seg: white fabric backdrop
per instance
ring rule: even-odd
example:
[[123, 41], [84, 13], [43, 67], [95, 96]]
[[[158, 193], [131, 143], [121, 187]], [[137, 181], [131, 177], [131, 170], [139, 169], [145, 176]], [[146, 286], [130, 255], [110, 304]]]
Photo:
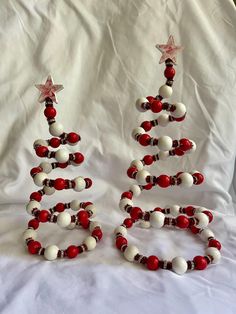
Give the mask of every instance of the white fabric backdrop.
[[[236, 112], [234, 105], [236, 99], [235, 10], [233, 2], [228, 0], [157, 1], [153, 0], [121, 1], [12, 1], [3, 0], [0, 4], [0, 49], [1, 53], [0, 100], [1, 133], [0, 150], [0, 270], [0, 313], [156, 313], [235, 313], [236, 265], [236, 219], [234, 215], [234, 189], [232, 185], [236, 150]], [[151, 115], [137, 113], [134, 104], [137, 97], [156, 94], [163, 81], [163, 65], [158, 65], [160, 54], [155, 48], [155, 43], [165, 43], [169, 34], [173, 34], [177, 42], [186, 48], [179, 57], [172, 101], [183, 101], [189, 110], [185, 122], [155, 132], [169, 135], [175, 138], [188, 137], [198, 143], [198, 149], [194, 155], [159, 163], [153, 170], [157, 174], [196, 169], [203, 172], [207, 178], [205, 184], [187, 191], [177, 188], [145, 192], [136, 203], [149, 209], [156, 205], [176, 204], [195, 204], [214, 209], [217, 216], [211, 227], [223, 245], [221, 263], [202, 272], [193, 272], [181, 277], [167, 271], [150, 272], [136, 265], [125, 262], [113, 245], [112, 230], [125, 218], [118, 208], [120, 193], [126, 190], [131, 183], [125, 172], [131, 160], [141, 157], [148, 152], [133, 141], [130, 135], [133, 128]], [[44, 106], [37, 103], [38, 93], [33, 84], [44, 82], [49, 72], [53, 75], [55, 83], [62, 83], [65, 89], [58, 94], [58, 121], [62, 122], [67, 131], [79, 131], [83, 139], [78, 149], [85, 155], [86, 160], [82, 167], [55, 171], [55, 175], [72, 178], [78, 175], [85, 175], [93, 178], [94, 184], [91, 189], [79, 195], [81, 200], [93, 200], [99, 209], [97, 219], [103, 223], [104, 238], [95, 251], [71, 261], [44, 262], [43, 258], [28, 256], [21, 241], [21, 235], [29, 218], [24, 207], [29, 195], [35, 188], [29, 175], [29, 170], [40, 162], [34, 155], [32, 144], [36, 138], [49, 138], [47, 124], [43, 115]], [[204, 246], [191, 235], [171, 230], [146, 230], [135, 228], [130, 233], [130, 239], [145, 255], [153, 254], [170, 259], [178, 254], [190, 258], [203, 252]], [[51, 225], [43, 225], [39, 237], [44, 244], [57, 244], [62, 247], [81, 240], [84, 236], [83, 232], [63, 231]], [[79, 196], [67, 191], [46, 199], [45, 207], [60, 201], [68, 201]]]

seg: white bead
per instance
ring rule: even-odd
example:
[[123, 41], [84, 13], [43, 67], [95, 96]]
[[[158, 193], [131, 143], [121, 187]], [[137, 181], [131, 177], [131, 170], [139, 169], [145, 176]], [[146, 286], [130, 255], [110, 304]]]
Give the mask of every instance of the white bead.
[[131, 262], [133, 262], [136, 255], [139, 254], [139, 251], [137, 247], [133, 245], [130, 245], [125, 249], [124, 254], [125, 259]]
[[158, 154], [159, 159], [163, 161], [165, 161], [169, 156], [169, 152], [167, 151], [160, 151]]
[[34, 200], [32, 200], [27, 204], [26, 209], [27, 213], [31, 215], [32, 214], [32, 210], [35, 208], [40, 209], [41, 207], [40, 203]]
[[191, 174], [187, 173], [183, 173], [181, 174], [177, 177], [181, 179], [181, 181], [180, 186], [183, 187], [191, 187], [193, 184], [193, 178]]
[[155, 211], [150, 214], [150, 222], [151, 226], [158, 228], [162, 228], [164, 224], [165, 216], [162, 212], [156, 211]]
[[173, 206], [169, 206], [170, 210], [170, 215], [174, 216], [172, 217], [176, 217], [180, 214], [179, 213], [180, 206], [176, 205], [171, 205]]
[[67, 212], [64, 211], [64, 212], [59, 213], [57, 217], [57, 224], [62, 228], [64, 228], [70, 225], [71, 221], [71, 215]]
[[93, 250], [96, 246], [97, 243], [94, 237], [90, 236], [88, 236], [84, 241], [84, 243], [86, 246], [88, 250], [89, 251]]
[[158, 148], [162, 151], [167, 151], [171, 150], [173, 142], [172, 138], [171, 138], [168, 136], [162, 136], [158, 138]]
[[87, 211], [91, 211], [92, 213], [93, 214], [89, 217], [95, 217], [96, 215], [97, 210], [95, 206], [96, 205], [91, 204], [87, 206], [86, 206], [85, 210]]
[[208, 255], [212, 257], [213, 259], [212, 263], [214, 264], [218, 262], [219, 262], [219, 261], [221, 258], [221, 254], [219, 250], [217, 248], [213, 247], [210, 247], [206, 249], [206, 255]]
[[86, 185], [86, 183], [83, 177], [79, 176], [81, 177], [78, 177], [73, 180], [75, 184], [74, 190], [79, 192], [85, 189]]
[[58, 137], [64, 132], [64, 128], [62, 124], [57, 122], [55, 122], [49, 126], [49, 130], [50, 134], [54, 136], [58, 136]]
[[131, 162], [131, 166], [132, 166], [136, 167], [138, 171], [142, 170], [143, 168], [143, 162], [142, 164], [141, 160], [134, 160]]
[[37, 236], [37, 234], [35, 230], [33, 229], [27, 229], [23, 234], [23, 240], [25, 241], [27, 239], [31, 238], [35, 240]]
[[127, 234], [127, 229], [123, 226], [119, 226], [114, 230], [114, 234], [120, 233], [121, 234], [124, 236], [128, 235]]
[[146, 221], [142, 220], [139, 225], [141, 226], [139, 227], [146, 229], [150, 228], [151, 225], [149, 221]]
[[172, 270], [176, 273], [180, 275], [184, 274], [187, 270], [188, 268], [187, 263], [184, 258], [180, 257], [175, 257], [172, 261]]
[[200, 238], [204, 241], [208, 241], [209, 238], [212, 237], [214, 238], [214, 233], [209, 229], [207, 228], [203, 230], [199, 233]]
[[133, 196], [137, 197], [141, 194], [141, 190], [139, 186], [140, 185], [131, 185], [129, 189], [133, 194]]
[[46, 186], [45, 185], [43, 189], [46, 195], [53, 195], [51, 194], [55, 193], [55, 188]]
[[208, 216], [203, 213], [197, 213], [193, 215], [195, 216], [194, 217], [198, 219], [198, 223], [196, 225], [198, 228], [203, 229], [207, 227], [209, 223], [209, 219]]
[[69, 152], [65, 149], [60, 149], [56, 151], [55, 155], [55, 159], [60, 163], [64, 163], [68, 161], [69, 159]]
[[39, 139], [35, 141], [33, 145], [34, 147], [39, 146], [48, 146], [48, 142], [42, 139]]
[[142, 112], [147, 111], [140, 106], [144, 103], [147, 103], [148, 101], [148, 99], [144, 97], [140, 98], [136, 100], [136, 104], [135, 104], [138, 111]]
[[43, 183], [45, 179], [48, 179], [48, 177], [46, 173], [42, 172], [38, 173], [33, 177], [33, 179], [35, 184], [40, 187], [43, 186]]
[[52, 167], [51, 163], [47, 162], [44, 162], [40, 163], [39, 167], [41, 167], [43, 171], [43, 172], [47, 174], [51, 172], [53, 168]]
[[80, 201], [78, 200], [74, 200], [70, 202], [70, 208], [75, 211], [78, 211], [80, 208]]
[[197, 147], [195, 142], [192, 140], [191, 139], [192, 147], [191, 149], [186, 151], [185, 153], [190, 154], [190, 153], [194, 153], [195, 152]]
[[101, 228], [101, 224], [99, 222], [95, 221], [90, 221], [89, 228], [89, 229], [91, 232], [97, 227]]
[[184, 104], [180, 103], [176, 103], [173, 105], [177, 108], [170, 114], [175, 118], [179, 118], [183, 117], [186, 113], [186, 108]]
[[169, 98], [172, 94], [172, 88], [170, 86], [166, 85], [162, 85], [159, 89], [159, 95], [164, 98]]
[[133, 204], [132, 200], [131, 200], [127, 198], [124, 198], [120, 200], [119, 205], [120, 210], [126, 211], [125, 210], [126, 205], [133, 206]]
[[200, 213], [206, 210], [209, 210], [204, 207], [199, 207], [195, 209], [195, 213]]
[[57, 259], [57, 256], [59, 249], [56, 245], [50, 245], [46, 247], [44, 253], [44, 258], [47, 260], [51, 261]]
[[145, 185], [147, 184], [147, 180], [146, 182], [148, 176], [150, 176], [150, 173], [149, 172], [145, 170], [140, 170], [142, 171], [138, 171], [136, 175], [136, 179], [139, 184], [141, 185]]
[[167, 125], [169, 122], [169, 115], [165, 113], [166, 114], [162, 114], [157, 118], [158, 124], [158, 125], [163, 127], [167, 126]]
[[132, 136], [136, 141], [136, 136], [139, 134], [144, 134], [145, 132], [145, 131], [142, 127], [139, 127], [135, 128], [132, 132]]

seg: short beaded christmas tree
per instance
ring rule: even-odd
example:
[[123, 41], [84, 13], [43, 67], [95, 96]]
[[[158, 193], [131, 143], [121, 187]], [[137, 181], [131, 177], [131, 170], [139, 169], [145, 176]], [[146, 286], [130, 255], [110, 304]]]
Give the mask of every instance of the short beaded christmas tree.
[[[31, 194], [29, 203], [26, 206], [26, 211], [31, 215], [35, 217], [28, 222], [28, 227], [23, 236], [30, 254], [34, 254], [43, 255], [46, 260], [53, 260], [64, 257], [73, 258], [85, 251], [93, 250], [96, 246], [97, 242], [101, 240], [102, 236], [102, 231], [99, 223], [89, 219], [95, 216], [96, 212], [95, 206], [90, 202], [82, 202], [75, 200], [68, 203], [58, 203], [48, 210], [42, 209], [40, 203], [44, 195], [51, 195], [56, 191], [60, 191], [64, 189], [72, 189], [77, 192], [80, 192], [91, 187], [93, 181], [89, 178], [84, 178], [80, 176], [72, 180], [58, 178], [54, 180], [50, 179], [48, 175], [53, 169], [58, 168], [63, 169], [70, 165], [77, 166], [81, 165], [84, 160], [84, 156], [80, 152], [70, 153], [64, 148], [59, 149], [56, 151], [49, 150], [49, 147], [57, 148], [61, 145], [76, 145], [81, 139], [79, 134], [73, 132], [65, 133], [62, 124], [56, 122], [55, 118], [57, 112], [53, 105], [57, 101], [55, 93], [63, 89], [63, 85], [54, 85], [50, 75], [45, 84], [35, 85], [40, 91], [39, 103], [45, 103], [44, 114], [49, 125], [49, 132], [53, 137], [48, 140], [39, 139], [34, 142], [34, 148], [37, 156], [44, 158], [53, 158], [57, 161], [50, 163], [44, 161], [37, 167], [31, 169], [30, 173], [35, 184], [42, 188]], [[72, 245], [65, 249], [60, 249], [55, 245], [50, 245], [45, 248], [42, 247], [40, 242], [36, 241], [36, 229], [38, 229], [40, 223], [47, 223], [45, 222], [55, 223], [62, 228], [74, 229], [76, 227], [80, 227], [90, 230], [91, 235], [87, 237], [81, 245]], [[72, 215], [66, 210], [70, 208], [78, 213]]]
[[[133, 205], [133, 197], [139, 196], [143, 190], [149, 190], [156, 186], [163, 188], [167, 188], [175, 185], [186, 188], [200, 184], [204, 181], [204, 177], [199, 171], [189, 172], [179, 172], [173, 175], [162, 174], [158, 176], [152, 175], [143, 168], [161, 160], [166, 160], [173, 156], [184, 156], [195, 151], [196, 147], [194, 142], [186, 138], [175, 140], [167, 136], [162, 136], [158, 138], [152, 137], [147, 133], [156, 126], [165, 127], [170, 123], [181, 122], [185, 119], [186, 113], [186, 109], [185, 105], [179, 102], [172, 104], [164, 100], [168, 98], [172, 95], [172, 91], [173, 79], [175, 75], [176, 53], [182, 50], [182, 47], [175, 45], [173, 36], [170, 36], [166, 44], [155, 46], [163, 53], [159, 63], [165, 62], [166, 67], [164, 73], [167, 80], [165, 84], [159, 88], [159, 94], [155, 97], [150, 96], [145, 98], [141, 98], [136, 101], [136, 107], [141, 113], [149, 110], [158, 115], [162, 110], [167, 112], [150, 121], [145, 121], [138, 127], [133, 130], [132, 135], [135, 140], [143, 146], [157, 146], [158, 153], [151, 155], [146, 155], [140, 160], [133, 160], [127, 172], [130, 178], [136, 180], [137, 184], [132, 185], [128, 191], [124, 192], [121, 196], [120, 205], [120, 209], [129, 213], [130, 217], [125, 219], [122, 225], [115, 229], [116, 243], [116, 247], [123, 252], [124, 256], [128, 261], [140, 263], [144, 265], [151, 270], [156, 270], [159, 268], [172, 270], [178, 274], [183, 274], [188, 270], [202, 270], [206, 268], [208, 264], [218, 262], [220, 256], [221, 243], [216, 240], [212, 231], [206, 227], [213, 219], [212, 212], [203, 207], [174, 205], [163, 208], [157, 207], [150, 211], [145, 211]], [[175, 257], [171, 261], [161, 260], [155, 255], [147, 257], [140, 254], [138, 248], [133, 245], [129, 245], [126, 238], [127, 230], [133, 226], [138, 221], [143, 228], [155, 227], [159, 229], [165, 226], [172, 226], [181, 229], [189, 229], [192, 233], [200, 235], [203, 241], [206, 241], [208, 247], [204, 256], [196, 256], [191, 260], [187, 261], [181, 257]]]

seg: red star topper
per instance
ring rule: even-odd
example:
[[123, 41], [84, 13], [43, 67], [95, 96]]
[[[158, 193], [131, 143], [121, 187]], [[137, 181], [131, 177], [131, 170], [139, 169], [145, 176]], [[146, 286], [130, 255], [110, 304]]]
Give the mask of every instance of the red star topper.
[[49, 75], [44, 85], [42, 84], [36, 84], [35, 86], [41, 93], [39, 98], [39, 102], [41, 103], [45, 101], [46, 98], [50, 98], [53, 102], [57, 103], [57, 101], [55, 93], [60, 91], [63, 89], [63, 85], [54, 84], [51, 76]]
[[168, 40], [166, 44], [157, 44], [156, 47], [158, 49], [162, 52], [162, 55], [159, 62], [160, 64], [167, 60], [167, 59], [171, 59], [175, 65], [176, 63], [176, 54], [184, 49], [183, 48], [182, 46], [176, 46], [174, 40], [173, 36], [171, 35], [170, 35]]

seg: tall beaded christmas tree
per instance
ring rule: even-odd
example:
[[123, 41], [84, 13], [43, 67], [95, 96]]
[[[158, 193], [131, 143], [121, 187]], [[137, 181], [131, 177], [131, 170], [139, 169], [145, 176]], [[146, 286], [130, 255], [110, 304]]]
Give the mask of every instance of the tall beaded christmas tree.
[[[150, 121], [145, 121], [138, 127], [133, 130], [132, 136], [141, 146], [157, 146], [158, 152], [153, 155], [146, 155], [140, 160], [133, 160], [127, 172], [128, 177], [137, 181], [137, 184], [132, 185], [129, 190], [124, 192], [121, 196], [119, 207], [130, 215], [130, 218], [126, 218], [122, 224], [115, 229], [116, 247], [123, 252], [125, 259], [131, 262], [136, 262], [144, 265], [150, 270], [165, 269], [172, 270], [176, 273], [182, 275], [188, 270], [202, 270], [206, 268], [208, 264], [218, 262], [221, 256], [220, 252], [221, 246], [220, 242], [216, 240], [212, 231], [206, 227], [214, 219], [211, 211], [203, 207], [174, 205], [163, 208], [157, 207], [149, 211], [145, 211], [133, 205], [133, 198], [139, 196], [143, 190], [149, 190], [154, 187], [165, 188], [176, 186], [187, 188], [203, 183], [204, 177], [199, 171], [187, 172], [179, 172], [173, 175], [162, 174], [158, 176], [150, 174], [145, 168], [160, 160], [166, 160], [173, 156], [182, 156], [194, 152], [196, 148], [196, 144], [191, 140], [184, 138], [178, 140], [174, 140], [168, 136], [162, 136], [158, 138], [152, 137], [147, 133], [154, 127], [165, 127], [170, 123], [181, 122], [185, 119], [186, 113], [186, 109], [185, 105], [179, 102], [172, 104], [164, 100], [172, 96], [172, 87], [175, 74], [176, 56], [177, 52], [181, 51], [184, 48], [175, 45], [173, 36], [170, 36], [167, 43], [155, 46], [161, 51], [162, 55], [159, 64], [165, 62], [166, 67], [164, 73], [167, 82], [159, 88], [159, 94], [155, 97], [149, 96], [145, 98], [141, 98], [136, 101], [136, 108], [141, 112], [151, 111], [159, 116]], [[196, 234], [208, 245], [204, 256], [196, 256], [191, 260], [186, 261], [183, 257], [178, 256], [169, 261], [159, 259], [155, 254], [148, 257], [140, 254], [138, 248], [133, 245], [129, 245], [126, 238], [127, 230], [139, 222], [142, 227], [147, 228], [152, 227], [161, 228], [165, 226], [169, 226], [184, 230], [187, 229]], [[159, 114], [163, 111], [167, 112], [163, 114]]]
[[[41, 209], [41, 200], [44, 195], [51, 195], [56, 191], [60, 191], [66, 189], [72, 189], [77, 192], [80, 192], [91, 187], [92, 183], [92, 179], [79, 176], [72, 180], [57, 178], [55, 180], [49, 179], [49, 174], [52, 170], [57, 168], [64, 169], [69, 165], [78, 166], [84, 161], [84, 157], [80, 152], [70, 153], [65, 149], [61, 148], [55, 151], [50, 150], [49, 147], [54, 148], [67, 144], [73, 146], [77, 144], [81, 139], [79, 134], [73, 132], [65, 133], [62, 124], [58, 123], [55, 119], [57, 112], [53, 105], [57, 102], [55, 93], [63, 89], [63, 85], [54, 85], [51, 76], [48, 76], [45, 84], [35, 85], [41, 92], [39, 99], [40, 103], [45, 103], [45, 107], [44, 114], [47, 120], [49, 127], [49, 132], [53, 137], [48, 140], [39, 139], [34, 142], [34, 148], [38, 157], [53, 159], [57, 160], [51, 163], [43, 161], [39, 166], [31, 169], [30, 173], [35, 184], [41, 189], [30, 194], [30, 200], [26, 206], [27, 213], [35, 217], [28, 222], [28, 227], [23, 236], [30, 254], [34, 254], [43, 255], [46, 260], [53, 260], [64, 257], [73, 258], [85, 251], [93, 250], [102, 237], [102, 231], [99, 223], [89, 219], [96, 215], [96, 209], [92, 202], [82, 202], [75, 200], [68, 203], [58, 203], [54, 206], [48, 209]], [[41, 223], [48, 223], [55, 223], [62, 228], [72, 229], [79, 227], [90, 230], [91, 235], [86, 238], [81, 245], [71, 245], [66, 249], [60, 249], [55, 245], [49, 245], [44, 249], [40, 242], [36, 241], [36, 231]], [[68, 211], [69, 207], [77, 213], [72, 215]]]

